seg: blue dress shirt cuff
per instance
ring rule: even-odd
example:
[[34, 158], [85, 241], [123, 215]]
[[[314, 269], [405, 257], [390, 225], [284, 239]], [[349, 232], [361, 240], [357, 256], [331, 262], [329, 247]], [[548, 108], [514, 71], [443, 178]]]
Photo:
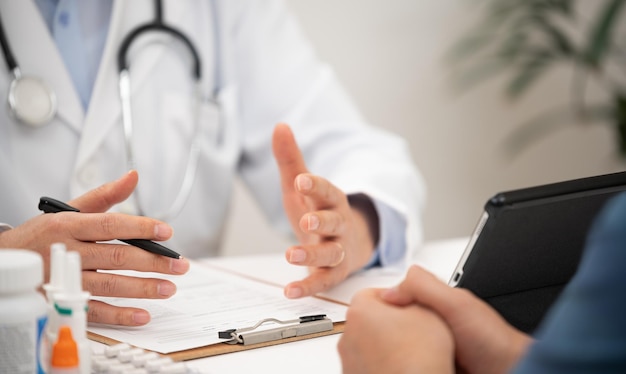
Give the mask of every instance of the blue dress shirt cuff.
[[7, 224], [1, 223], [0, 224], [0, 233], [1, 233], [5, 231], [7, 231], [13, 228], [13, 227]]
[[379, 241], [369, 261], [364, 267], [365, 270], [377, 266], [386, 266], [398, 264], [404, 259], [406, 252], [406, 233], [407, 223], [405, 217], [396, 210], [377, 200], [372, 199], [378, 215], [379, 221]]

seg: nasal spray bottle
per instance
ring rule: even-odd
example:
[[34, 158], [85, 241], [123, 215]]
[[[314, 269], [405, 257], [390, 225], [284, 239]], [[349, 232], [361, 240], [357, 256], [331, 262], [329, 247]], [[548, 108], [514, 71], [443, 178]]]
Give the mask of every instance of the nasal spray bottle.
[[56, 342], [61, 325], [69, 327], [78, 347], [80, 373], [89, 374], [91, 369], [91, 352], [87, 336], [87, 308], [90, 294], [82, 289], [82, 269], [80, 256], [78, 252], [65, 251], [58, 245], [52, 246], [60, 249], [53, 251], [59, 253], [56, 265], [51, 263], [52, 273], [61, 271], [61, 276], [57, 278], [58, 274], [51, 274], [50, 292], [49, 301], [53, 303], [54, 308], [52, 322], [49, 326], [50, 330], [48, 334], [49, 342]]
[[50, 254], [50, 279], [49, 283], [42, 285], [48, 301], [48, 321], [46, 327], [46, 338], [48, 349], [46, 357], [48, 362], [49, 362], [51, 352], [53, 344], [57, 341], [57, 335], [60, 327], [58, 314], [55, 309], [54, 302], [55, 294], [62, 292], [64, 285], [65, 264], [66, 246], [61, 243], [55, 243], [51, 245]]

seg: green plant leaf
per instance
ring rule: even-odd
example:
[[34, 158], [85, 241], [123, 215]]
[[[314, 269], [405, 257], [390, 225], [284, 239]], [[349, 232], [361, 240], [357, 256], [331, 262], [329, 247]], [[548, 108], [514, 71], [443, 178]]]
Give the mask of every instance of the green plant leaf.
[[454, 88], [460, 93], [463, 93], [473, 88], [478, 84], [484, 82], [490, 78], [494, 77], [506, 69], [508, 65], [506, 62], [500, 59], [492, 59], [490, 60], [485, 60], [478, 63], [471, 67], [465, 69], [461, 72], [453, 75], [451, 80], [454, 84]]
[[[465, 61], [470, 58], [483, 51], [490, 45], [497, 44], [501, 30], [505, 25], [510, 25], [510, 21], [520, 9], [520, 3], [516, 0], [495, 0], [485, 2], [488, 3], [482, 5], [486, 7], [485, 13], [470, 32], [464, 34], [457, 42], [453, 44], [444, 57], [444, 60], [453, 65]], [[505, 34], [508, 31], [504, 29]]]
[[575, 4], [576, 0], [554, 0], [549, 2], [551, 3], [551, 4], [554, 9], [567, 16], [573, 16], [573, 8]]
[[610, 48], [611, 44], [612, 33], [618, 19], [619, 19], [618, 15], [625, 1], [626, 0], [609, 0], [601, 11], [596, 23], [592, 27], [587, 46], [584, 55], [584, 59], [587, 64], [594, 68], [599, 68], [602, 59], [606, 54]]
[[518, 72], [510, 82], [506, 91], [508, 96], [515, 99], [525, 92], [540, 76], [546, 72], [548, 68], [554, 60], [554, 54], [547, 50], [537, 50], [528, 56], [527, 60], [523, 62]]
[[[506, 88], [506, 93], [514, 99], [525, 93], [557, 63], [569, 63], [575, 68], [571, 92], [563, 92], [572, 96], [569, 106], [556, 108], [535, 117], [517, 127], [503, 142], [505, 153], [514, 158], [530, 144], [551, 133], [576, 123], [590, 124], [599, 123], [612, 126], [616, 133], [616, 139], [622, 156], [626, 159], [626, 90], [622, 80], [609, 75], [619, 70], [610, 68], [625, 67], [624, 50], [615, 41], [622, 41], [616, 35], [625, 0], [611, 0], [595, 1], [597, 12], [591, 19], [591, 26], [581, 47], [571, 35], [578, 35], [575, 31], [580, 25], [576, 18], [576, 0], [484, 0], [484, 14], [474, 32], [467, 35], [463, 40], [469, 41], [463, 48], [455, 61], [461, 63], [457, 67], [469, 67], [455, 76], [459, 88], [466, 89], [508, 70], [513, 74]], [[585, 105], [586, 79], [593, 79], [608, 91], [610, 98], [591, 107]], [[617, 64], [607, 65], [607, 60], [614, 58]], [[472, 56], [472, 61], [462, 57]]]
[[524, 32], [512, 32], [503, 40], [497, 53], [498, 56], [503, 59], [512, 62], [524, 54], [529, 48], [529, 43], [528, 45], [529, 38], [528, 34]]
[[542, 13], [553, 11], [560, 13], [564, 15], [569, 16], [573, 15], [572, 8], [575, 2], [574, 0], [541, 0], [529, 1], [527, 0], [522, 2], [528, 3], [533, 10], [536, 10]]
[[462, 63], [468, 59], [484, 50], [494, 39], [494, 35], [490, 34], [472, 34], [454, 45], [446, 54], [444, 57], [445, 61], [452, 65]]
[[553, 46], [554, 46], [556, 51], [561, 53], [563, 55], [570, 55], [574, 50], [573, 44], [565, 34], [553, 24], [548, 21], [543, 17], [539, 17], [534, 19], [535, 22], [548, 38]]
[[525, 12], [529, 4], [529, 3], [525, 1], [513, 0], [492, 0], [488, 6], [487, 19], [497, 20], [499, 22], [505, 21], [516, 14], [520, 12]]

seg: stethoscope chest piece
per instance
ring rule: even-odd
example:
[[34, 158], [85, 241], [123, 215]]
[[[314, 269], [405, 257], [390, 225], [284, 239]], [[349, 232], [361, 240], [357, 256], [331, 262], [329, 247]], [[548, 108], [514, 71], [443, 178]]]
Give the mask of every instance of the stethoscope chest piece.
[[37, 77], [29, 76], [17, 76], [11, 83], [8, 96], [8, 104], [11, 111], [16, 118], [21, 122], [32, 127], [37, 128], [44, 126], [54, 117], [57, 109], [56, 97], [54, 93], [46, 83]]

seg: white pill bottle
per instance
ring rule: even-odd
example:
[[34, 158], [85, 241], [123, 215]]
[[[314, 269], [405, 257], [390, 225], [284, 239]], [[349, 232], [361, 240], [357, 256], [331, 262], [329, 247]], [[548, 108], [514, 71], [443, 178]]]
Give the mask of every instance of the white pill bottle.
[[45, 348], [43, 344], [45, 326], [47, 319], [47, 304], [45, 298], [36, 290], [43, 283], [43, 263], [42, 258], [38, 253], [26, 250], [10, 249], [0, 249], [0, 373], [22, 374], [45, 373], [47, 366], [42, 359]]

